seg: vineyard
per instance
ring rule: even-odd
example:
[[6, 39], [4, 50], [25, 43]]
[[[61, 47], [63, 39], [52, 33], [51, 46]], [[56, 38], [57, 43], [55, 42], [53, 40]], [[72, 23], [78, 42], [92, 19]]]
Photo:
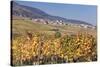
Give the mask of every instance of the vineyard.
[[28, 34], [25, 36], [19, 36], [15, 38], [12, 38], [12, 48], [11, 46], [12, 52], [12, 65], [33, 65], [50, 64], [65, 63], [80, 62], [85, 62], [96, 61], [97, 59], [97, 42], [96, 37], [92, 35], [87, 33], [87, 32], [82, 33], [78, 32], [77, 34], [70, 35], [66, 35], [68, 34], [61, 36], [63, 35], [59, 32], [55, 32], [54, 34], [50, 35], [43, 33], [34, 33], [34, 34], [32, 33]]
[[97, 6], [95, 5], [85, 5], [71, 4], [49, 3], [35, 2], [31, 2], [23, 1], [25, 2], [15, 1], [11, 1], [10, 8], [11, 6], [11, 40], [11, 49], [10, 47], [11, 53], [11, 66], [17, 66], [36, 65], [54, 64], [71, 63], [92, 62], [94, 62], [98, 60], [97, 44]]

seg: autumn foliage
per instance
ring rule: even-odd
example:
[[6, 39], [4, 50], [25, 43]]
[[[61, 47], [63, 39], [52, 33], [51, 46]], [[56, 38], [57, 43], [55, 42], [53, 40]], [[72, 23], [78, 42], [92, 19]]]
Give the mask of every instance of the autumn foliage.
[[74, 35], [67, 35], [67, 34], [63, 36], [62, 37], [60, 33], [55, 33], [55, 35], [39, 34], [32, 34], [32, 38], [31, 39], [27, 39], [28, 35], [24, 36], [17, 37], [14, 39], [12, 39], [12, 48], [11, 46], [12, 52], [12, 65], [28, 65], [45, 64], [51, 64], [73, 62], [83, 62], [96, 61], [97, 59], [97, 50], [96, 37], [93, 36], [93, 35], [86, 33], [78, 33]]

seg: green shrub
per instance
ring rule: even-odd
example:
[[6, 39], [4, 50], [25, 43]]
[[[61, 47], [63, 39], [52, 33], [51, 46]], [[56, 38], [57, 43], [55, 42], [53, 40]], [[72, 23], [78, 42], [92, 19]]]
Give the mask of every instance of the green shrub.
[[61, 33], [57, 31], [55, 34], [55, 38], [57, 38], [61, 37]]

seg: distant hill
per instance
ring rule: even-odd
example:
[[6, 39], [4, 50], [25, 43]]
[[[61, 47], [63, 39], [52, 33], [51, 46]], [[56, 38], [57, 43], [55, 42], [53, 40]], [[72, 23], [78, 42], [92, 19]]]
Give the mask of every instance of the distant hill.
[[23, 5], [21, 5], [13, 1], [11, 2], [12, 6], [11, 7], [12, 11], [12, 15], [15, 16], [23, 17], [33, 19], [45, 19], [43, 20], [47, 19], [45, 20], [56, 21], [64, 21], [62, 22], [67, 23], [80, 24], [91, 25], [91, 26], [93, 25], [86, 22], [77, 20], [63, 18], [58, 16], [54, 16], [50, 15], [43, 11], [37, 8], [27, 6]]

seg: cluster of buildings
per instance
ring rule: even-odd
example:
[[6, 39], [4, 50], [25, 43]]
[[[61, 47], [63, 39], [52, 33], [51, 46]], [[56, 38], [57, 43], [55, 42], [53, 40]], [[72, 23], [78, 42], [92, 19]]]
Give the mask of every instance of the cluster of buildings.
[[92, 25], [82, 24], [76, 24], [68, 22], [64, 22], [61, 20], [54, 20], [42, 19], [32, 19], [32, 21], [38, 23], [42, 24], [46, 24], [59, 25], [66, 25], [76, 27], [88, 28], [95, 29], [96, 27]]

